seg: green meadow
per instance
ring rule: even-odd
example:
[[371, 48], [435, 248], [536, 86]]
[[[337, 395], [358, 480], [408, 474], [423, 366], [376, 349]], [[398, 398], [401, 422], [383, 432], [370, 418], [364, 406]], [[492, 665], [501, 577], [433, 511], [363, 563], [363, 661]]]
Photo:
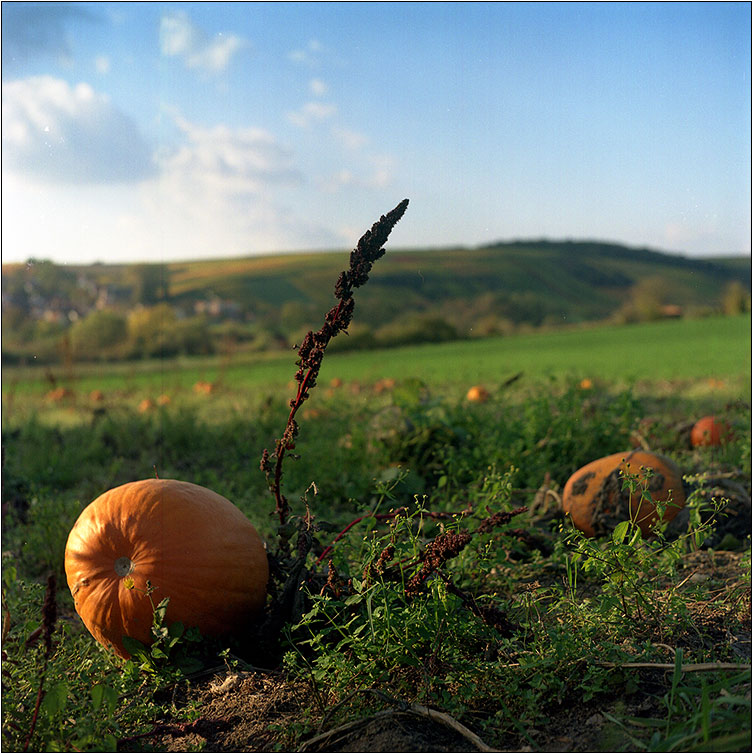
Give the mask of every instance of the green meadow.
[[[750, 316], [739, 316], [572, 329], [379, 350], [327, 353], [315, 388], [297, 416], [301, 431], [285, 464], [283, 487], [292, 509], [289, 523], [279, 527], [259, 459], [284, 429], [295, 390], [296, 352], [142, 362], [4, 369], [3, 375], [3, 751], [335, 751], [314, 745], [322, 731], [352, 731], [342, 750], [370, 751], [371, 742], [355, 736], [362, 720], [381, 720], [390, 733], [408, 723], [391, 715], [435, 711], [474, 738], [447, 743], [448, 727], [433, 720], [431, 751], [478, 749], [512, 751], [628, 751], [750, 751]], [[189, 633], [154, 612], [153, 645], [124, 661], [97, 644], [77, 616], [63, 567], [67, 535], [84, 507], [108, 488], [156, 476], [199, 484], [229, 498], [259, 530], [275, 563], [291, 563], [287, 542], [311, 542], [301, 559], [308, 579], [280, 629], [266, 636], [263, 626], [215, 640]], [[596, 539], [585, 539], [562, 510], [565, 484], [584, 465], [638, 446], [669, 458], [682, 472], [687, 516], [674, 529], [644, 538], [628, 519]], [[695, 419], [712, 413], [731, 428], [731, 439], [718, 447], [692, 447], [689, 431]], [[299, 576], [282, 574], [270, 584], [269, 613]], [[470, 402], [465, 393], [479, 383], [491, 394], [485, 403]], [[391, 750], [420, 751], [419, 740]], [[57, 622], [42, 618], [55, 601]], [[637, 478], [623, 480], [647, 494]]]
[[[628, 383], [714, 379], [744, 392], [751, 373], [751, 322], [749, 314], [735, 317], [715, 317], [613, 326], [603, 325], [453, 342], [330, 354], [323, 367], [320, 381], [337, 378], [368, 383], [384, 378], [418, 378], [430, 384], [458, 388], [486, 382], [490, 388], [521, 372], [533, 379], [556, 377], [600, 379]], [[192, 358], [112, 364], [76, 364], [53, 371], [58, 382], [84, 393], [93, 390], [162, 392], [190, 387], [199, 380], [218, 381], [231, 388], [285, 389], [295, 370], [295, 352], [285, 353], [242, 355], [231, 357]], [[49, 389], [48, 369], [19, 367], [4, 369], [3, 395], [37, 393]]]

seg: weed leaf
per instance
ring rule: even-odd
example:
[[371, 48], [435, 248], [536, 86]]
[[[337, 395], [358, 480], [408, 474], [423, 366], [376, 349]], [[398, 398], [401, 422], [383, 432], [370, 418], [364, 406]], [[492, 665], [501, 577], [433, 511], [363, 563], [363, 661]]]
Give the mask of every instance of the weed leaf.
[[68, 684], [64, 681], [60, 681], [47, 690], [42, 700], [40, 708], [49, 719], [55, 718], [65, 707], [68, 696]]

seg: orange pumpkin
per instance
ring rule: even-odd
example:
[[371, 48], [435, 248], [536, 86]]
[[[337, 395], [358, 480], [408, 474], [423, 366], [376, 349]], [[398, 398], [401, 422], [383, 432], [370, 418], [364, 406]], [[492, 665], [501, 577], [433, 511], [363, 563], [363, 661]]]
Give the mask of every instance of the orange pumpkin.
[[154, 401], [150, 398], [146, 398], [141, 400], [138, 406], [138, 411], [141, 413], [146, 413], [154, 409], [155, 405]]
[[75, 395], [74, 391], [68, 388], [63, 387], [59, 387], [47, 392], [46, 399], [53, 402], [59, 402], [69, 398], [73, 398]]
[[194, 384], [193, 388], [195, 393], [208, 395], [214, 392], [216, 387], [214, 383], [209, 382], [200, 380]]
[[718, 420], [713, 416], [705, 416], [696, 422], [691, 430], [691, 443], [693, 447], [710, 446], [717, 446], [729, 440], [731, 435], [730, 427], [725, 422]]
[[469, 389], [466, 395], [466, 399], [471, 402], [484, 402], [489, 399], [490, 395], [487, 389], [481, 385], [475, 385]]
[[[122, 639], [124, 635], [151, 644], [152, 605], [169, 596], [166, 622], [180, 621], [187, 627], [196, 627], [205, 635], [222, 636], [244, 627], [257, 616], [264, 606], [269, 569], [264, 544], [252, 524], [231, 501], [208, 489], [190, 483], [167, 479], [149, 479], [126, 484], [105, 492], [84, 509], [68, 536], [65, 554], [65, 571], [77, 612], [96, 640], [128, 659]], [[147, 596], [147, 580], [154, 591]]]
[[[659, 517], [656, 507], [648, 500], [641, 501], [641, 489], [647, 485], [647, 491], [654, 502], [668, 502], [664, 515], [664, 521], [670, 522], [685, 504], [685, 499], [681, 472], [674, 462], [665, 456], [642, 450], [634, 450], [626, 453], [617, 453], [591, 462], [574, 473], [566, 483], [562, 496], [563, 509], [571, 516], [574, 525], [589, 537], [601, 536], [609, 532], [620, 522], [629, 518], [637, 523], [644, 536], [649, 536]], [[620, 472], [628, 472], [639, 480], [640, 486], [632, 496], [628, 489], [623, 489], [623, 479]], [[650, 478], [646, 472], [647, 468], [651, 470]]]
[[392, 390], [396, 385], [396, 380], [392, 378], [383, 378], [376, 381], [373, 387], [375, 393], [380, 394], [386, 391]]

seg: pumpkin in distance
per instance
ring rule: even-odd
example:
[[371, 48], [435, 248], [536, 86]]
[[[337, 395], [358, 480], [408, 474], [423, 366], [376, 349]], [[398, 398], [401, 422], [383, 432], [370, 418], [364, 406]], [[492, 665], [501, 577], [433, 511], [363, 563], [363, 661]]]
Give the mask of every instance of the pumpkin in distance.
[[730, 439], [731, 433], [729, 426], [724, 422], [715, 418], [714, 416], [705, 416], [696, 422], [691, 430], [691, 443], [693, 447], [710, 446], [718, 446]]
[[471, 402], [485, 402], [489, 399], [490, 395], [487, 389], [481, 385], [475, 385], [469, 389], [466, 395], [466, 399]]
[[[625, 453], [616, 453], [591, 462], [574, 473], [565, 484], [562, 496], [563, 509], [571, 516], [574, 525], [589, 537], [601, 536], [611, 531], [619, 522], [630, 519], [637, 523], [644, 536], [648, 536], [659, 518], [656, 508], [648, 499], [641, 502], [641, 489], [647, 486], [647, 490], [654, 502], [669, 502], [664, 512], [663, 520], [670, 522], [685, 504], [685, 498], [681, 472], [674, 462], [668, 458], [655, 453], [641, 450], [635, 450]], [[632, 495], [628, 489], [623, 489], [623, 479], [620, 472], [628, 472], [639, 480], [639, 487]], [[651, 469], [651, 474], [647, 481], [646, 469]]]
[[[237, 507], [214, 491], [190, 483], [166, 479], [149, 479], [126, 484], [105, 492], [84, 509], [69, 534], [65, 552], [66, 577], [79, 615], [97, 641], [112, 648], [120, 657], [129, 657], [122, 640], [124, 635], [151, 644], [152, 605], [169, 596], [166, 623], [178, 621], [209, 636], [226, 635], [247, 625], [264, 607], [269, 567], [264, 544], [253, 526]], [[147, 593], [147, 580], [152, 588], [151, 601]]]

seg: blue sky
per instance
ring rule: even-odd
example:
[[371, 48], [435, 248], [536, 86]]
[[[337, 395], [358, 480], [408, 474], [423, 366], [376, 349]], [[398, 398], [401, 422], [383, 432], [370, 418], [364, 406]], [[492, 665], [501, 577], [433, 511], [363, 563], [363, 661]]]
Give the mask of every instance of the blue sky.
[[511, 238], [596, 238], [692, 255], [751, 253], [751, 4], [739, 3], [3, 3], [2, 8], [3, 261], [20, 261], [32, 256], [70, 263], [213, 258], [281, 251], [352, 247], [369, 225], [407, 196], [412, 204], [390, 239], [393, 246], [422, 247], [480, 244]]

